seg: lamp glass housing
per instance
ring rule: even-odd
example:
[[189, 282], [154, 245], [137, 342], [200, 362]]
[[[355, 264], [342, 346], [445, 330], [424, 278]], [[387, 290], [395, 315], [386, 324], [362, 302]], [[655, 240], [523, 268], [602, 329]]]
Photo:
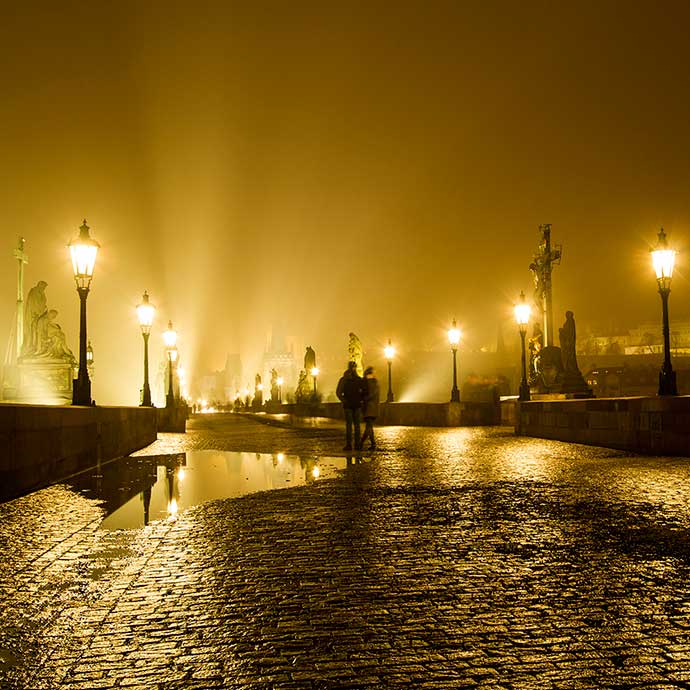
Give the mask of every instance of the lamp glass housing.
[[155, 306], [149, 302], [149, 295], [144, 291], [142, 303], [136, 307], [138, 319], [140, 325], [143, 333], [146, 334], [150, 333], [151, 328], [155, 312]]
[[168, 324], [168, 330], [164, 331], [163, 336], [164, 342], [167, 348], [170, 349], [174, 348], [176, 344], [177, 334], [172, 325], [170, 320]]
[[525, 302], [525, 296], [523, 291], [520, 296], [520, 302], [514, 306], [514, 313], [516, 322], [522, 331], [528, 325], [531, 314], [531, 306]]
[[676, 251], [668, 246], [667, 239], [664, 229], [661, 228], [658, 234], [658, 239], [657, 246], [651, 252], [653, 267], [660, 287], [669, 288], [675, 264]]
[[88, 288], [92, 278], [98, 251], [100, 244], [89, 236], [89, 227], [84, 219], [83, 223], [80, 227], [80, 235], [68, 244], [72, 261], [74, 275], [78, 288]]
[[456, 347], [460, 341], [461, 333], [460, 329], [457, 328], [457, 324], [455, 319], [453, 319], [452, 326], [448, 331], [448, 339], [451, 346]]
[[314, 377], [318, 376], [320, 372], [319, 368], [317, 367], [312, 367], [310, 371], [311, 375]]
[[388, 361], [392, 361], [396, 353], [395, 347], [392, 345], [390, 340], [389, 339], [388, 345], [384, 348], [384, 352], [385, 356]]

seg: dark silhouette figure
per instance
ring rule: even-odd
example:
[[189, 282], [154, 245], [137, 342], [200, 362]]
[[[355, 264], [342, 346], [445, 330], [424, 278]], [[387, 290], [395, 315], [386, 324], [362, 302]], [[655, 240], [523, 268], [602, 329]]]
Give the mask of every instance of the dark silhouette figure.
[[353, 444], [353, 426], [354, 428], [354, 446], [356, 450], [361, 449], [360, 426], [361, 411], [364, 394], [364, 381], [357, 373], [357, 362], [351, 361], [337, 385], [336, 394], [343, 405], [346, 423], [346, 444], [343, 450], [352, 450]]
[[376, 447], [373, 426], [379, 410], [379, 400], [380, 394], [378, 381], [375, 377], [375, 373], [374, 368], [370, 366], [364, 371], [364, 388], [363, 415], [365, 423], [365, 429], [361, 439], [360, 446], [364, 445], [365, 440], [369, 439], [370, 443], [370, 450], [374, 451]]

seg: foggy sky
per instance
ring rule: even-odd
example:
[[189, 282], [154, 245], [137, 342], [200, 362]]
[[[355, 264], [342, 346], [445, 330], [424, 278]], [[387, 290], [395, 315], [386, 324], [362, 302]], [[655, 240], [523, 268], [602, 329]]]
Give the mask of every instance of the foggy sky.
[[[509, 3], [47, 3], [6, 9], [0, 33], [3, 96], [0, 110], [2, 238], [0, 284], [0, 333], [4, 350], [14, 309], [15, 264], [10, 255], [20, 233], [28, 240], [27, 289], [42, 279], [74, 352], [78, 345], [78, 303], [66, 246], [85, 216], [102, 246], [88, 303], [89, 332], [98, 362], [94, 396], [101, 403], [136, 403], [141, 380], [141, 338], [134, 309], [146, 288], [159, 311], [150, 342], [155, 366], [165, 323], [171, 318], [180, 333], [180, 350], [188, 370], [222, 369], [226, 352], [239, 351], [249, 367], [260, 354], [272, 323], [322, 352], [345, 352], [348, 331], [355, 330], [369, 350], [392, 337], [401, 350], [445, 347], [445, 329], [456, 316], [471, 348], [492, 343], [520, 290], [532, 294], [530, 263], [540, 223], [551, 222], [553, 240], [564, 245], [563, 263], [553, 275], [556, 322], [571, 308], [581, 329], [590, 323], [630, 326], [661, 318], [647, 251], [662, 223], [675, 246], [686, 250], [690, 231], [690, 93], [687, 3]], [[671, 319], [689, 318], [687, 268], [681, 254], [671, 297]]]

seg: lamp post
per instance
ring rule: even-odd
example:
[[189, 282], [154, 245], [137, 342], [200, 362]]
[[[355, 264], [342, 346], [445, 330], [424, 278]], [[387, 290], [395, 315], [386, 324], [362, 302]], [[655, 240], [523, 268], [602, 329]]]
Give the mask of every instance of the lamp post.
[[312, 367], [310, 371], [311, 374], [313, 378], [313, 392], [314, 398], [316, 398], [317, 392], [317, 378], [320, 372], [318, 367]]
[[142, 303], [137, 306], [137, 314], [144, 342], [144, 375], [143, 392], [141, 406], [152, 407], [151, 394], [149, 380], [149, 338], [155, 310], [154, 305], [150, 303], [148, 294], [145, 290], [142, 300]]
[[175, 356], [175, 361], [177, 358], [176, 344], [177, 334], [173, 328], [172, 321], [169, 321], [168, 328], [163, 334], [163, 338], [167, 349], [168, 361], [168, 390], [166, 396], [166, 408], [173, 408], [175, 403], [174, 397], [173, 382], [173, 372], [172, 367], [173, 361], [173, 352]]
[[527, 379], [526, 350], [525, 339], [531, 312], [530, 306], [526, 303], [525, 298], [524, 291], [521, 291], [519, 303], [514, 306], [514, 311], [516, 322], [517, 322], [521, 338], [521, 380], [518, 399], [521, 401], [530, 401], [530, 388]]
[[392, 346], [390, 338], [388, 344], [384, 349], [384, 353], [387, 361], [388, 367], [388, 389], [386, 401], [388, 403], [394, 402], [394, 397], [392, 387], [392, 361], [395, 355], [395, 348]]
[[282, 388], [284, 380], [282, 377], [278, 377], [276, 382], [278, 386], [279, 390], [278, 401], [280, 403], [282, 403]]
[[665, 231], [662, 227], [659, 232], [657, 245], [651, 252], [653, 266], [657, 277], [658, 289], [662, 302], [662, 312], [664, 347], [664, 361], [659, 376], [659, 382], [658, 395], [662, 396], [669, 395], [677, 395], [676, 374], [673, 370], [671, 363], [670, 348], [670, 336], [668, 306], [668, 300], [670, 292], [670, 285], [674, 267], [676, 251], [668, 247]]
[[451, 393], [451, 402], [460, 402], [460, 397], [459, 390], [457, 384], [457, 348], [461, 335], [460, 329], [457, 328], [456, 320], [453, 318], [452, 326], [448, 331], [448, 338], [453, 355], [453, 383]]
[[77, 379], [73, 380], [73, 405], [91, 405], [91, 384], [88, 373], [87, 364], [87, 342], [86, 301], [88, 296], [97, 254], [100, 244], [89, 236], [89, 228], [85, 219], [80, 227], [80, 235], [71, 241], [68, 245], [72, 261], [74, 276], [80, 300], [80, 331], [79, 364]]

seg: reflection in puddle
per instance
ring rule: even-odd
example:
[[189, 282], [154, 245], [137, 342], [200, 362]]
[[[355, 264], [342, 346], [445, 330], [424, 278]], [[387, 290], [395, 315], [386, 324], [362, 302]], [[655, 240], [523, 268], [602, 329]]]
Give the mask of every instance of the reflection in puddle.
[[175, 517], [179, 513], [191, 507], [216, 499], [234, 497], [261, 491], [297, 486], [336, 476], [346, 467], [346, 458], [300, 457], [281, 453], [269, 454], [216, 451], [190, 451], [186, 453], [158, 456], [141, 456], [123, 459], [105, 465], [99, 470], [76, 476], [69, 482], [75, 489], [91, 498], [101, 499], [106, 515], [99, 529], [110, 530], [140, 528], [152, 521]]

